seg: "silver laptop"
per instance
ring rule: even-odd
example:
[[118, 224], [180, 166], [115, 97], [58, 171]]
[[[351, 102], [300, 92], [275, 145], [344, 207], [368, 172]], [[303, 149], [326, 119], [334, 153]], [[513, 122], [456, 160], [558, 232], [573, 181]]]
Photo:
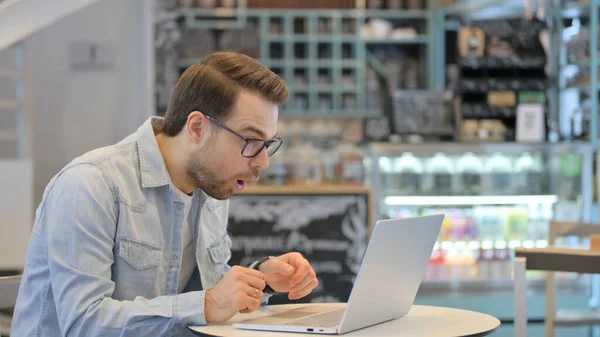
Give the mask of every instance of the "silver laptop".
[[407, 314], [413, 303], [444, 218], [443, 214], [402, 219], [381, 220], [376, 223], [348, 301], [346, 305], [309, 305], [276, 314], [256, 318], [233, 324], [235, 328], [268, 331], [299, 332], [325, 334], [341, 334], [398, 318]]

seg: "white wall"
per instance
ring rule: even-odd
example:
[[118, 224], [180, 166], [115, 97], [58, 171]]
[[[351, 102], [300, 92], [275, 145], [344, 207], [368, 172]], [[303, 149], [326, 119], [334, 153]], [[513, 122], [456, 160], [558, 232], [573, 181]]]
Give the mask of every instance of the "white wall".
[[[32, 106], [34, 118], [34, 209], [38, 206], [44, 189], [50, 179], [65, 165], [74, 158], [94, 148], [115, 143], [134, 131], [149, 116], [153, 114], [152, 99], [152, 56], [150, 14], [150, 0], [102, 0], [40, 31], [29, 38], [26, 44], [32, 67], [30, 82], [32, 86]], [[69, 51], [73, 43], [80, 42], [98, 43], [109, 46], [105, 50], [114, 66], [110, 69], [82, 70], [72, 70], [72, 55]]]
[[79, 10], [99, 0], [56, 0], [52, 1], [42, 0], [8, 0], [0, 3], [0, 33], [0, 50], [22, 40], [34, 32], [62, 19], [63, 17]]
[[0, 158], [0, 186], [2, 186], [0, 193], [0, 234], [0, 270], [18, 270], [22, 269], [24, 265], [27, 246], [29, 240], [31, 224], [33, 220], [32, 203], [32, 196], [31, 192], [32, 188], [32, 164], [30, 160], [21, 158], [17, 159], [6, 159]]

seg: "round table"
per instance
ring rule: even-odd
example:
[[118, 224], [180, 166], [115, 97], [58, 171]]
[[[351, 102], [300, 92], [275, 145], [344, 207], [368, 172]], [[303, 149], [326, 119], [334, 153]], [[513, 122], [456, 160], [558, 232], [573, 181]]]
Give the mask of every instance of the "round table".
[[[410, 311], [406, 316], [390, 321], [344, 334], [344, 336], [363, 336], [367, 337], [378, 336], [394, 336], [398, 337], [407, 336], [413, 337], [418, 336], [438, 337], [445, 336], [485, 336], [495, 331], [500, 326], [500, 321], [496, 318], [486, 314], [465, 310], [442, 307], [413, 305]], [[304, 304], [269, 305], [262, 307], [250, 314], [238, 314], [228, 321], [220, 324], [210, 324], [206, 326], [199, 326], [189, 327], [196, 331], [218, 336], [246, 337], [299, 336], [307, 337], [313, 335], [305, 333], [274, 332], [245, 330], [234, 328], [231, 324], [245, 320], [296, 308], [306, 305], [330, 305], [332, 304]], [[334, 304], [342, 307], [346, 304]]]

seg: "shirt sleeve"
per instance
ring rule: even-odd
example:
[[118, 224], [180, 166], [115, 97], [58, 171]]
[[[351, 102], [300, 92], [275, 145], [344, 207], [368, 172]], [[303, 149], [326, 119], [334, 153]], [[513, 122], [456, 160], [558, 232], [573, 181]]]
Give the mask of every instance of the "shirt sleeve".
[[50, 191], [42, 211], [42, 215], [46, 225], [51, 288], [55, 303], [61, 332], [65, 336], [159, 336], [165, 334], [171, 325], [170, 321], [177, 320], [187, 325], [205, 325], [204, 306], [205, 291], [199, 291], [171, 296], [163, 296], [151, 299], [137, 297], [130, 301], [121, 301], [111, 298], [116, 286], [111, 279], [111, 268], [115, 260], [114, 251], [118, 207], [115, 191], [104, 177], [101, 171], [95, 165], [81, 164], [65, 170], [56, 180]]

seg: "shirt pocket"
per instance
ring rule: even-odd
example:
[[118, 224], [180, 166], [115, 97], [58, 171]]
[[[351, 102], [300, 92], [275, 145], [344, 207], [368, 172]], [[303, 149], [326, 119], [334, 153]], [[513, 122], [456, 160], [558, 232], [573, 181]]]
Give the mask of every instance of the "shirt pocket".
[[208, 246], [208, 250], [210, 258], [213, 264], [218, 265], [227, 263], [231, 257], [231, 241], [228, 235], [224, 234], [221, 238], [213, 242]]
[[122, 238], [119, 242], [119, 256], [122, 258], [132, 267], [139, 270], [157, 266], [160, 264], [162, 255], [161, 249], [151, 244], [126, 238]]

